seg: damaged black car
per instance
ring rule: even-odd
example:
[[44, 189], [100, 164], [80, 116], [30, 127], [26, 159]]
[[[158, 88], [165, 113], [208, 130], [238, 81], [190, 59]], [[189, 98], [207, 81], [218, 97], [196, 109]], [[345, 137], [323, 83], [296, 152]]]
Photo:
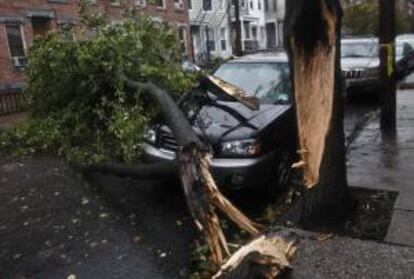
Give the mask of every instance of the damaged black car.
[[[213, 76], [242, 90], [247, 96], [257, 98], [259, 105], [257, 109], [253, 109], [225, 94], [225, 90], [208, 78], [203, 79], [195, 88], [183, 96], [178, 104], [190, 122], [197, 135], [211, 147], [213, 155], [211, 162], [211, 170], [219, 186], [228, 190], [234, 190], [251, 187], [263, 187], [274, 190], [284, 190], [292, 176], [291, 166], [294, 160], [296, 141], [296, 129], [292, 104], [292, 92], [287, 55], [283, 53], [250, 55], [225, 62], [213, 72]], [[146, 162], [163, 162], [175, 160], [178, 147], [170, 130], [160, 116], [153, 119], [145, 137], [144, 158]]]

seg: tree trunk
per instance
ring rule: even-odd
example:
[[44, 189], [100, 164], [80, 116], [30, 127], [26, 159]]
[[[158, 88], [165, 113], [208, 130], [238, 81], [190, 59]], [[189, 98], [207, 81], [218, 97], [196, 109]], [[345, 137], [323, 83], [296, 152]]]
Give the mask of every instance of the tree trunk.
[[248, 218], [235, 207], [231, 203], [226, 197], [221, 194], [210, 172], [210, 149], [202, 143], [192, 129], [190, 124], [182, 112], [177, 106], [169, 94], [164, 90], [151, 82], [143, 83], [124, 78], [128, 86], [137, 89], [141, 89], [150, 95], [158, 104], [163, 114], [166, 123], [172, 131], [180, 148], [178, 154], [179, 172], [187, 203], [191, 214], [196, 225], [199, 230], [204, 232], [206, 240], [212, 255], [212, 262], [218, 265], [222, 263], [225, 257], [230, 255], [225, 237], [223, 233], [215, 210], [220, 209], [223, 213], [240, 227], [248, 232], [253, 236], [258, 235], [263, 226], [252, 221]]
[[302, 200], [300, 221], [303, 226], [326, 225], [343, 219], [349, 208], [349, 197], [346, 174], [344, 136], [343, 127], [343, 109], [342, 82], [340, 68], [340, 31], [342, 12], [339, 0], [290, 0], [286, 2], [285, 34], [286, 38], [285, 43], [288, 50], [292, 75], [292, 82], [295, 94], [295, 104], [298, 130], [301, 161], [293, 166], [303, 170], [303, 180], [307, 189]]

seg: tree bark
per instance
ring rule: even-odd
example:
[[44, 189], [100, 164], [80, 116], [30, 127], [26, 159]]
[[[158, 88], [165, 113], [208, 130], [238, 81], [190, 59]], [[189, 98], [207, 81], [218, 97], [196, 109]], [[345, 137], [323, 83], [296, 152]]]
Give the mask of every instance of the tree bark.
[[299, 153], [302, 160], [293, 166], [302, 169], [304, 184], [307, 189], [302, 199], [300, 221], [303, 226], [326, 225], [344, 219], [349, 209], [349, 197], [346, 174], [344, 136], [343, 125], [343, 109], [342, 82], [340, 68], [340, 32], [342, 13], [339, 0], [286, 0], [285, 41], [289, 56], [295, 98], [295, 103], [299, 141]]
[[206, 241], [211, 251], [213, 263], [218, 265], [222, 263], [225, 257], [230, 255], [225, 237], [220, 225], [218, 216], [215, 211], [216, 209], [220, 210], [240, 227], [248, 232], [253, 236], [259, 235], [260, 230], [264, 227], [252, 221], [236, 208], [219, 190], [210, 172], [210, 160], [211, 156], [210, 149], [202, 142], [199, 139], [192, 129], [190, 124], [168, 93], [163, 89], [151, 82], [142, 83], [131, 80], [125, 77], [124, 79], [129, 87], [142, 90], [149, 94], [158, 104], [162, 112], [165, 121], [172, 131], [180, 148], [177, 157], [179, 165], [179, 171], [188, 207], [195, 223], [198, 229], [204, 232]]

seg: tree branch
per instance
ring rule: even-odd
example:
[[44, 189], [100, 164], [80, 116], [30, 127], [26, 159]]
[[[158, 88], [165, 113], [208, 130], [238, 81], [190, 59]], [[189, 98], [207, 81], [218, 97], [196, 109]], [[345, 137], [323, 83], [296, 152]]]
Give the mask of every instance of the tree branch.
[[185, 117], [183, 113], [177, 106], [171, 96], [163, 89], [159, 87], [150, 81], [145, 83], [134, 81], [128, 78], [124, 75], [121, 75], [121, 77], [126, 83], [128, 87], [145, 91], [155, 100], [160, 107], [166, 123], [170, 128], [175, 136], [179, 146], [185, 146], [193, 144], [197, 144], [201, 146], [202, 144]]

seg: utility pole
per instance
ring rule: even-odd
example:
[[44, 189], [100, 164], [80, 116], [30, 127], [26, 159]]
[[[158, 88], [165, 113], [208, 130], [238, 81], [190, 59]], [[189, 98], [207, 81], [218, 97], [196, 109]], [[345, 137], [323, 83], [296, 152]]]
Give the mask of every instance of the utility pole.
[[396, 125], [396, 82], [394, 73], [395, 65], [395, 0], [379, 0], [380, 3], [379, 8], [379, 25], [380, 29], [379, 32], [380, 54], [380, 89], [381, 111], [381, 130], [385, 132], [391, 132], [395, 131]]
[[234, 24], [235, 34], [235, 38], [233, 51], [236, 56], [240, 56], [243, 54], [242, 45], [241, 23], [240, 18], [240, 0], [233, 0], [234, 6], [234, 12], [235, 20]]

